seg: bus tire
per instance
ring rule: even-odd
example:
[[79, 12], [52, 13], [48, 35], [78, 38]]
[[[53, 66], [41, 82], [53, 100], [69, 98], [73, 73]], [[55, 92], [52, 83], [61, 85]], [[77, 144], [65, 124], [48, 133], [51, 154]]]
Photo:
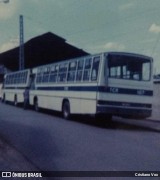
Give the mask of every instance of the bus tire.
[[69, 119], [71, 115], [70, 112], [70, 104], [68, 100], [65, 100], [63, 103], [62, 108], [62, 112], [64, 119]]
[[3, 96], [2, 102], [5, 103], [6, 103], [5, 93]]
[[35, 98], [34, 103], [34, 109], [37, 113], [39, 111], [38, 100], [39, 99]]
[[17, 96], [15, 94], [14, 101], [14, 106], [17, 106], [18, 104], [17, 100]]

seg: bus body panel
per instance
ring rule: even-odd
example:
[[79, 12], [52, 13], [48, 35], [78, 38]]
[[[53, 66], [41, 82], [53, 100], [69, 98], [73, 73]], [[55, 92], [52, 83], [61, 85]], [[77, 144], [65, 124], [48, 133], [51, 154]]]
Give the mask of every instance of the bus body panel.
[[5, 90], [5, 92], [4, 91], [2, 97], [3, 97], [5, 93], [5, 99], [7, 101], [14, 102], [16, 97], [17, 103], [23, 103], [24, 100], [23, 95], [24, 90], [20, 89], [18, 89], [12, 90], [9, 89]]
[[[63, 100], [66, 99], [69, 101], [70, 105], [71, 113], [74, 114], [95, 114], [96, 112], [96, 100], [97, 92], [95, 91], [91, 92], [78, 90], [74, 91], [70, 90], [63, 90], [59, 91], [51, 90], [47, 90], [47, 92], [43, 90], [32, 90], [30, 93], [30, 101], [31, 105], [34, 105], [34, 98], [37, 97], [38, 99], [38, 105], [40, 108], [51, 109], [58, 111], [61, 111], [62, 109]], [[65, 86], [64, 89], [68, 87], [69, 85], [68, 83], [68, 86]], [[71, 86], [69, 87], [74, 87], [72, 86]], [[80, 85], [79, 88], [81, 87]]]

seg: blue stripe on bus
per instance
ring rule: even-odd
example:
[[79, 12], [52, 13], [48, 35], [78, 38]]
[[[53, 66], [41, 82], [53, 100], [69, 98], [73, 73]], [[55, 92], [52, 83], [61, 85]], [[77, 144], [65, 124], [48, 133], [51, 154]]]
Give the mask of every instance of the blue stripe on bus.
[[63, 87], [65, 86], [62, 86], [58, 87], [37, 87], [37, 90], [46, 90], [53, 91], [51, 90], [55, 91], [53, 90], [57, 91], [55, 90], [65, 91], [63, 90], [70, 91], [94, 91], [94, 92], [98, 91], [98, 87], [96, 86], [82, 86], [76, 87], [78, 86], [73, 86], [67, 87], [69, 86]]
[[6, 87], [2, 89], [9, 89], [16, 90], [21, 89], [19, 90], [23, 90], [27, 87]]
[[[136, 95], [147, 96], [151, 96], [153, 95], [153, 91], [151, 90], [135, 89], [121, 88], [117, 87], [113, 87], [97, 86], [57, 86], [51, 87], [45, 86], [43, 87], [37, 87], [37, 90], [41, 90], [54, 91], [86, 91], [97, 92], [95, 91], [100, 92], [104, 92], [116, 94], [121, 94]], [[20, 89], [22, 90], [26, 88], [24, 87], [6, 87], [3, 89]]]

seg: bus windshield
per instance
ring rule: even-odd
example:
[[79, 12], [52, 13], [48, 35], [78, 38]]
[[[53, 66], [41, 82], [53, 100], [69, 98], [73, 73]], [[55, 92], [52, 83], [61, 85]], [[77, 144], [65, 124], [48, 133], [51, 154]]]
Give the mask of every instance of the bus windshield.
[[109, 78], [126, 79], [130, 80], [145, 81], [149, 81], [151, 77], [151, 60], [147, 58], [131, 56], [127, 55], [110, 55], [112, 54], [108, 55], [108, 60]]

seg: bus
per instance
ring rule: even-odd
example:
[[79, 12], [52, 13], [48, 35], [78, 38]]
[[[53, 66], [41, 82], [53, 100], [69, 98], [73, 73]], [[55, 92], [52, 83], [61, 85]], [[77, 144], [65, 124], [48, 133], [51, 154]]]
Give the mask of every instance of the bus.
[[[101, 114], [111, 120], [112, 115], [130, 118], [146, 118], [151, 116], [152, 110], [153, 86], [153, 59], [150, 57], [138, 54], [122, 52], [106, 52], [93, 55], [72, 59], [36, 67], [32, 69], [32, 82], [30, 86], [30, 103], [37, 112], [40, 108], [49, 109], [62, 112], [64, 118], [69, 119], [71, 114], [88, 114], [96, 116]], [[14, 100], [13, 96], [7, 98]]]
[[30, 87], [30, 83], [31, 71], [30, 69], [28, 69], [24, 70], [15, 72], [8, 73], [4, 75], [4, 80], [2, 88], [2, 102], [6, 102], [8, 101], [14, 103], [15, 106], [19, 105], [17, 104], [19, 103], [23, 103], [24, 101], [24, 99], [23, 94], [25, 89]]

